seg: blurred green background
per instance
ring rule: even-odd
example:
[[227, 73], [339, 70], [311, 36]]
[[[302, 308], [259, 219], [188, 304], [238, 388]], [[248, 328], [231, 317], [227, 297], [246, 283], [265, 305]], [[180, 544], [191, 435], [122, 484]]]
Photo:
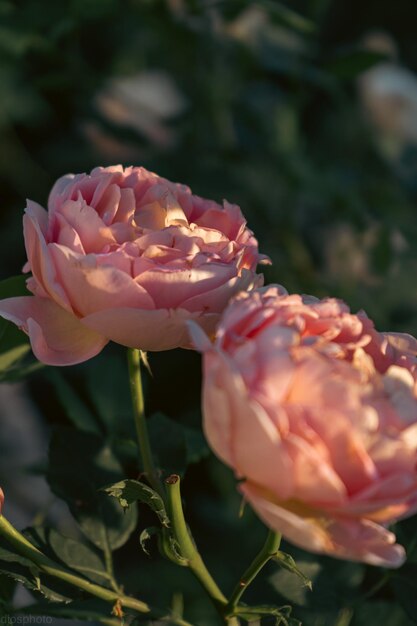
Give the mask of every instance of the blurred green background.
[[417, 41], [415, 34], [417, 7], [415, 1], [305, 0], [282, 3], [271, 0], [28, 0], [12, 2], [0, 1], [0, 185], [2, 241], [0, 252], [0, 271], [3, 277], [18, 272], [25, 258], [20, 226], [26, 196], [44, 205], [52, 182], [63, 173], [87, 171], [98, 164], [141, 164], [169, 178], [189, 184], [195, 193], [240, 204], [262, 247], [275, 263], [267, 278], [284, 284], [289, 290], [344, 296], [353, 308], [364, 307], [381, 327], [406, 329], [417, 332], [417, 292], [414, 287], [417, 223], [415, 219], [417, 149]]
[[[0, 0], [0, 227], [0, 278], [19, 273], [25, 260], [21, 221], [26, 196], [44, 205], [53, 180], [65, 173], [88, 171], [97, 165], [142, 165], [170, 179], [188, 184], [196, 194], [239, 204], [273, 266], [266, 271], [267, 282], [280, 282], [290, 291], [343, 297], [354, 310], [364, 308], [380, 328], [417, 333], [417, 48], [417, 3], [413, 0], [300, 0], [281, 2], [271, 0]], [[393, 626], [408, 626], [417, 615], [416, 555], [412, 548], [416, 523], [411, 520], [400, 527], [401, 538], [409, 547], [411, 563], [367, 601], [361, 599], [384, 575], [374, 569], [310, 556], [288, 547], [316, 582], [313, 595], [273, 567], [248, 593], [247, 601], [295, 603], [294, 613], [309, 626], [361, 626], [384, 623]], [[264, 530], [248, 511], [241, 520], [232, 476], [194, 439], [194, 463], [187, 472], [184, 485], [190, 522], [211, 566], [225, 588], [229, 590], [262, 541]], [[136, 472], [124, 444], [129, 435], [129, 406], [121, 350], [113, 345], [91, 363], [60, 372], [77, 399], [84, 402], [131, 476]], [[149, 356], [154, 377], [147, 377], [148, 414], [159, 412], [199, 433], [199, 356], [183, 351]], [[155, 547], [150, 558], [140, 553], [136, 536], [118, 558], [128, 588], [155, 602], [168, 603], [176, 584], [186, 587], [186, 615], [202, 626], [216, 624], [216, 619], [187, 573], [157, 559]], [[29, 378], [27, 390], [49, 426], [71, 424], [71, 394], [46, 370]], [[13, 476], [1, 480], [13, 491]], [[165, 438], [176, 437], [174, 427]], [[156, 589], [156, 575], [164, 580]]]

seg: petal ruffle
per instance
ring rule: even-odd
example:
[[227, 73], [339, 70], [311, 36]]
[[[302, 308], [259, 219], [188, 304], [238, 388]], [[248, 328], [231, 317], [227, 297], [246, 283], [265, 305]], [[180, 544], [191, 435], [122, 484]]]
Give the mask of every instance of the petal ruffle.
[[60, 305], [71, 311], [71, 306], [65, 293], [61, 286], [57, 281], [56, 273], [45, 238], [47, 213], [41, 206], [29, 201], [26, 210], [23, 220], [24, 235], [25, 243], [28, 259], [29, 268], [32, 272], [34, 277], [44, 291]]
[[[74, 253], [66, 247], [55, 244], [49, 244], [50, 252], [55, 264], [58, 277], [74, 308], [80, 315], [85, 316], [103, 309], [113, 308], [116, 302], [121, 307], [152, 309], [154, 305], [153, 300], [144, 289], [132, 279], [130, 275], [111, 265], [97, 265], [97, 257], [93, 255], [82, 256]], [[126, 260], [120, 254], [122, 262]]]
[[326, 554], [339, 558], [364, 562], [381, 567], [396, 568], [401, 566], [405, 559], [405, 552], [403, 547], [395, 542], [395, 535], [379, 525], [366, 519], [331, 519], [307, 510], [300, 515], [264, 497], [260, 489], [247, 483], [240, 485], [240, 490], [253, 507], [264, 522], [271, 528], [283, 534], [285, 538], [296, 545], [309, 551]]
[[22, 328], [29, 336], [33, 352], [38, 360], [49, 365], [71, 365], [85, 361], [95, 356], [101, 351], [108, 341], [105, 337], [86, 327], [77, 318], [60, 307], [50, 299], [27, 296], [0, 300], [0, 315]]

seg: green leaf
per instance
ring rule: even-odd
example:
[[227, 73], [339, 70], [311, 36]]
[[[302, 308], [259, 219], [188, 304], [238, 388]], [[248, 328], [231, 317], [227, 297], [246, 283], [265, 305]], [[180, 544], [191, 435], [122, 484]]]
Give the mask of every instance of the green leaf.
[[238, 612], [238, 616], [250, 622], [255, 619], [260, 620], [264, 617], [269, 616], [275, 618], [275, 626], [301, 626], [301, 622], [298, 620], [291, 617], [292, 607], [288, 606], [279, 607], [266, 605], [258, 605], [260, 606], [242, 607]]
[[278, 551], [273, 559], [274, 562], [278, 563], [281, 567], [290, 572], [294, 574], [299, 578], [300, 578], [304, 586], [306, 586], [311, 592], [313, 583], [297, 566], [296, 562], [291, 555], [281, 551]]
[[[309, 589], [306, 585], [300, 584], [300, 581], [294, 576], [294, 572], [283, 565], [282, 568], [276, 572], [268, 579], [270, 583], [287, 601], [300, 606], [305, 606], [309, 600]], [[297, 568], [303, 571], [304, 575], [308, 580], [313, 581], [317, 578], [321, 570], [321, 566], [317, 563], [305, 562], [299, 562]], [[281, 561], [279, 564], [282, 565]]]
[[160, 529], [156, 527], [148, 527], [143, 530], [140, 535], [139, 539], [142, 550], [150, 557], [150, 553], [147, 548], [147, 543], [151, 538], [153, 536], [159, 533]]
[[[68, 591], [68, 586], [42, 573], [31, 561], [12, 552], [8, 548], [0, 547], [0, 575], [5, 576], [13, 581], [21, 584], [27, 589], [32, 592], [38, 593], [47, 600], [57, 602], [62, 602], [71, 600], [73, 596]], [[74, 590], [74, 594], [78, 593]]]
[[122, 435], [134, 434], [131, 399], [127, 361], [122, 359], [120, 353], [114, 354], [102, 354], [91, 363], [85, 364], [87, 389], [92, 403], [106, 431], [110, 434]]
[[202, 432], [196, 429], [187, 427], [183, 427], [184, 431], [187, 454], [187, 465], [197, 463], [210, 455], [210, 449]]
[[59, 560], [68, 568], [76, 571], [92, 581], [104, 586], [111, 586], [110, 581], [110, 577], [105, 567], [103, 560], [92, 545], [88, 545], [69, 537], [65, 536], [53, 529], [46, 529], [42, 527], [28, 528], [24, 533], [29, 540], [45, 554], [49, 555], [55, 561]]
[[49, 616], [64, 619], [90, 621], [101, 621], [106, 620], [106, 625], [120, 626], [120, 620], [111, 617], [112, 607], [109, 603], [95, 599], [91, 599], [80, 601], [74, 601], [67, 604], [57, 603], [51, 603], [26, 607], [21, 611], [25, 615]]
[[30, 591], [38, 594], [47, 600], [53, 602], [68, 602], [79, 595], [78, 591], [68, 585], [45, 574], [35, 565], [28, 559], [10, 550], [7, 544], [2, 542], [0, 546], [0, 575], [5, 576], [13, 581], [21, 584]]
[[180, 475], [184, 474], [187, 464], [187, 450], [186, 439], [184, 429], [181, 424], [160, 413], [156, 413], [148, 419], [148, 430], [152, 449], [156, 458], [157, 466], [161, 468], [168, 474], [176, 473]]
[[49, 455], [49, 466], [47, 478], [53, 492], [66, 501], [85, 535], [93, 544], [102, 550], [114, 550], [124, 545], [135, 528], [137, 520], [137, 511], [135, 506], [124, 512], [118, 504], [107, 497], [102, 491], [103, 486], [120, 479], [123, 473], [120, 465], [109, 446], [101, 439], [92, 434], [61, 427], [54, 431], [51, 441]]
[[50, 368], [47, 373], [47, 377], [53, 385], [58, 397], [61, 402], [67, 416], [75, 426], [81, 430], [100, 435], [100, 430], [97, 421], [94, 416], [86, 405], [81, 399], [69, 382], [65, 379], [64, 375], [55, 368]]
[[168, 528], [169, 524], [169, 520], [163, 500], [159, 494], [146, 484], [136, 480], [131, 479], [127, 479], [107, 487], [103, 490], [110, 496], [116, 498], [122, 507], [126, 510], [130, 509], [131, 504], [137, 502], [143, 503], [150, 507], [153, 512], [157, 515], [162, 525]]

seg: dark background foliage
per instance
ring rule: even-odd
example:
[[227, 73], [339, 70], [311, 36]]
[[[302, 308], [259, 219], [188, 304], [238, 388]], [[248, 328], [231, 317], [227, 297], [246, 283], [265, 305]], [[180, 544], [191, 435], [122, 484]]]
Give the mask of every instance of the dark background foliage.
[[[415, 0], [295, 0], [287, 3], [270, 0], [0, 0], [0, 173], [0, 278], [19, 273], [25, 260], [21, 221], [26, 196], [44, 205], [52, 182], [63, 173], [87, 171], [99, 164], [141, 164], [173, 180], [189, 184], [195, 193], [240, 204], [265, 253], [274, 261], [265, 278], [284, 284], [289, 291], [344, 297], [354, 310], [364, 308], [380, 328], [417, 333], [417, 221], [415, 217], [417, 194], [417, 5]], [[204, 556], [225, 589], [229, 590], [262, 541], [265, 531], [248, 510], [241, 519], [232, 474], [209, 455], [199, 435], [199, 356], [182, 351], [149, 356], [154, 378], [147, 376], [147, 405], [158, 453], [166, 470], [182, 469], [191, 461], [183, 483], [188, 517]], [[407, 626], [417, 619], [415, 592], [417, 554], [412, 549], [415, 520], [400, 524], [399, 532], [410, 553], [410, 563], [386, 582], [383, 571], [328, 559], [318, 559], [287, 546], [314, 582], [313, 594], [273, 564], [245, 597], [250, 602], [294, 603], [294, 614], [308, 626], [361, 626], [384, 623], [394, 626]], [[58, 447], [63, 428], [72, 428], [78, 421], [110, 445], [126, 475], [134, 477], [136, 471], [123, 352], [113, 345], [93, 362], [56, 373], [46, 369], [31, 374], [22, 390], [42, 412]], [[136, 535], [116, 555], [116, 564], [129, 591], [158, 604], [168, 604], [176, 589], [185, 588], [186, 617], [202, 625], [216, 624], [216, 618], [187, 572], [159, 559], [151, 540], [150, 558], [141, 551]], [[140, 528], [153, 524], [148, 512], [140, 510]], [[13, 493], [13, 476], [5, 475], [0, 481]], [[53, 491], [60, 496], [54, 472], [48, 472]], [[74, 465], [74, 480], [86, 470]], [[86, 443], [74, 441], [74, 455]]]

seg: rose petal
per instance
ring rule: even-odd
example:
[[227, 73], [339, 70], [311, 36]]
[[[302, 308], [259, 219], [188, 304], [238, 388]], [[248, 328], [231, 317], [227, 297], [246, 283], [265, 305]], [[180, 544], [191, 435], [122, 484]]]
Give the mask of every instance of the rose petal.
[[319, 512], [305, 511], [305, 517], [285, 508], [285, 502], [280, 505], [266, 498], [259, 489], [252, 485], [246, 483], [239, 486], [240, 490], [253, 507], [264, 522], [271, 528], [283, 534], [285, 538], [296, 545], [309, 551], [327, 554], [340, 558], [364, 562], [381, 567], [396, 568], [401, 566], [405, 560], [405, 552], [403, 547], [395, 543], [395, 535], [379, 525], [367, 520], [332, 519], [321, 516]]
[[65, 290], [74, 308], [82, 317], [104, 309], [113, 308], [116, 302], [121, 307], [152, 309], [154, 304], [149, 294], [128, 275], [124, 272], [110, 265], [97, 265], [96, 255], [81, 256], [62, 246], [55, 244], [49, 244], [50, 252], [55, 264], [60, 283]]
[[[185, 270], [176, 270], [160, 268], [156, 269], [151, 269], [140, 274], [138, 281], [146, 290], [150, 295], [155, 303], [155, 308], [185, 308], [184, 303], [192, 297], [214, 289], [227, 282], [236, 275], [236, 268], [232, 265], [227, 265], [212, 263], [196, 269], [192, 268]], [[135, 274], [139, 273], [135, 269]]]
[[23, 220], [23, 224], [25, 243], [29, 265], [34, 277], [45, 292], [51, 296], [58, 304], [71, 311], [71, 306], [65, 293], [61, 286], [57, 280], [56, 273], [44, 235], [46, 215], [46, 211], [35, 203], [29, 202]]
[[243, 271], [242, 276], [236, 276], [219, 286], [215, 288], [193, 296], [181, 303], [181, 307], [191, 311], [202, 311], [221, 313], [224, 309], [231, 298], [241, 291], [249, 289], [253, 283], [254, 277], [252, 272]]
[[[248, 397], [243, 381], [239, 373], [221, 353], [208, 353], [205, 362], [205, 380], [203, 401], [204, 411], [204, 427], [208, 440], [217, 453], [217, 443], [225, 459], [235, 470], [238, 475], [264, 485], [285, 499], [291, 496], [293, 487], [291, 459], [282, 445], [279, 431], [262, 407]], [[228, 444], [220, 442], [224, 436]]]
[[99, 353], [107, 343], [107, 339], [86, 327], [73, 315], [69, 313], [49, 299], [28, 296], [0, 300], [0, 315], [18, 325], [29, 335], [32, 349], [38, 360], [50, 365], [70, 365], [82, 362], [91, 358]]
[[193, 314], [182, 309], [170, 310], [165, 309], [149, 310], [144, 310], [121, 307], [99, 311], [81, 319], [88, 327], [111, 340], [128, 347], [139, 348], [145, 351], [162, 351], [180, 347], [191, 348], [191, 343], [187, 327], [187, 320], [194, 320], [211, 335], [218, 320], [218, 315], [209, 315]]

